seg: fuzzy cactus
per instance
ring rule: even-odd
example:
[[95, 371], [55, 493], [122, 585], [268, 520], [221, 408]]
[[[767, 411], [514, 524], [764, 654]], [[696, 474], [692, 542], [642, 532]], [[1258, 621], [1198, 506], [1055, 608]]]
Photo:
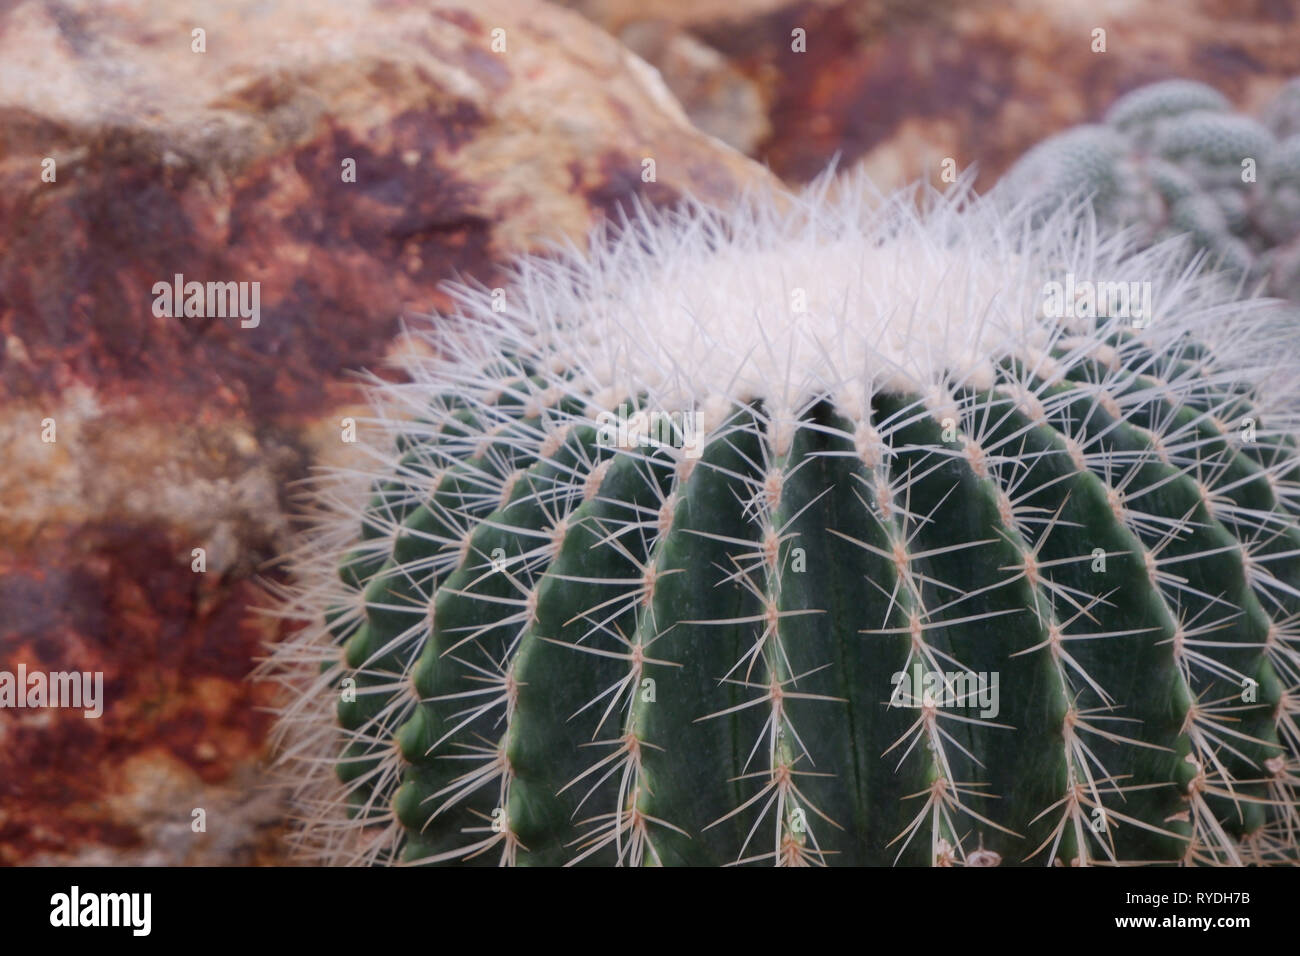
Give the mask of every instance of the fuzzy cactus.
[[853, 179], [795, 197], [752, 197], [732, 210], [641, 213], [582, 253], [524, 260], [505, 290], [458, 287], [459, 309], [413, 339], [406, 383], [373, 383], [374, 417], [361, 425], [366, 463], [329, 474], [307, 488], [310, 516], [282, 613], [313, 622], [276, 651], [270, 667], [292, 692], [280, 725], [301, 812], [300, 846], [318, 861], [359, 863], [1065, 865], [1099, 862], [1294, 863], [1300, 858], [1297, 759], [1300, 749], [1300, 463], [1296, 459], [1297, 325], [1265, 302], [1240, 300], [1218, 274], [1195, 272], [1177, 242], [1142, 248], [1077, 226], [1087, 207], [1063, 207], [1044, 222], [954, 190], [881, 197]]
[[1179, 233], [1189, 233], [1212, 260], [1252, 283], [1263, 283], [1268, 293], [1300, 300], [1300, 78], [1284, 86], [1257, 119], [1235, 113], [1225, 97], [1205, 84], [1183, 80], [1160, 82], [1134, 90], [1116, 101], [1100, 123], [1073, 128], [1034, 147], [1004, 176], [999, 188], [1005, 198], [1033, 202], [1040, 211], [1051, 210], [1068, 197], [1086, 195], [1093, 199], [1102, 227], [1132, 227], [1140, 241], [1150, 242]]

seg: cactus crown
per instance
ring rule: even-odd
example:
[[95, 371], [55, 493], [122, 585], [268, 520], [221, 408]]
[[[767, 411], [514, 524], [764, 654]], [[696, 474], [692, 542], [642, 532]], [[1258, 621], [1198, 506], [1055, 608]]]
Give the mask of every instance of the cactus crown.
[[1212, 88], [1193, 81], [1171, 80], [1139, 88], [1116, 100], [1100, 124], [1080, 126], [1054, 136], [1030, 150], [1004, 177], [999, 190], [1011, 200], [1033, 202], [1042, 211], [1053, 209], [1069, 196], [1091, 195], [1103, 227], [1131, 227], [1142, 242], [1188, 232], [1211, 259], [1252, 283], [1263, 283], [1271, 294], [1300, 299], [1300, 78], [1283, 87], [1257, 119], [1234, 113], [1226, 98]]
[[[281, 721], [303, 813], [302, 846], [321, 860], [354, 862], [623, 863], [1019, 863], [1296, 861], [1300, 475], [1294, 449], [1296, 365], [1281, 346], [1295, 331], [1264, 303], [1236, 301], [1220, 279], [1188, 269], [1184, 249], [1169, 241], [1136, 252], [1124, 238], [1100, 238], [1081, 207], [1008, 214], [961, 191], [878, 197], [859, 179], [793, 197], [755, 197], [731, 211], [642, 212], [584, 254], [523, 261], [506, 296], [461, 286], [458, 313], [420, 338], [437, 356], [409, 360], [410, 383], [375, 385], [367, 464], [318, 481], [285, 613], [315, 622], [277, 650], [271, 667], [294, 690]], [[1107, 282], [1150, 284], [1117, 300]]]

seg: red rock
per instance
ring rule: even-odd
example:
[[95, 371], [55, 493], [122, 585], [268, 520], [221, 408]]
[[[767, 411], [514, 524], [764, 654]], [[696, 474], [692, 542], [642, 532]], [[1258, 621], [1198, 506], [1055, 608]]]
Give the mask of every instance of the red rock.
[[[940, 160], [951, 156], [959, 168], [978, 165], [980, 186], [987, 187], [1033, 143], [1062, 128], [1098, 118], [1119, 94], [1154, 80], [1180, 76], [1209, 82], [1249, 111], [1300, 69], [1300, 11], [1289, 0], [1185, 0], [1174, 11], [1162, 0], [1141, 0], [1101, 6], [1087, 0], [964, 3], [887, 0], [563, 0], [618, 36], [649, 29], [668, 35], [682, 34], [720, 55], [728, 72], [749, 80], [760, 104], [750, 125], [765, 121], [769, 132], [753, 144], [751, 153], [787, 181], [808, 181], [838, 155], [842, 167], [862, 162], [881, 185], [901, 185], [920, 175], [937, 179]], [[669, 81], [688, 113], [707, 130], [725, 136], [725, 127], [709, 129], [710, 97], [717, 95], [707, 84]], [[653, 64], [668, 73], [674, 69], [670, 43], [644, 49]], [[1092, 30], [1107, 30], [1106, 53], [1092, 52]], [[792, 30], [805, 30], [807, 53], [792, 52]]]

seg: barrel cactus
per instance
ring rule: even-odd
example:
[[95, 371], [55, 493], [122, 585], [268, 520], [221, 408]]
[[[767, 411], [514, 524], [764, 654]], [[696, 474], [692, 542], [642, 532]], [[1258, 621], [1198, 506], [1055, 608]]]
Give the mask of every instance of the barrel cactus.
[[1240, 299], [1219, 274], [1198, 272], [1177, 242], [1144, 247], [1078, 225], [1087, 207], [1065, 207], [1045, 221], [954, 190], [881, 197], [852, 179], [798, 196], [753, 196], [725, 213], [692, 207], [637, 215], [592, 242], [591, 251], [524, 260], [503, 289], [457, 286], [458, 309], [413, 336], [403, 383], [373, 382], [374, 417], [360, 422], [366, 464], [338, 469], [306, 489], [311, 511], [282, 614], [311, 622], [276, 650], [270, 666], [292, 693], [280, 720], [301, 814], [300, 845], [318, 861], [354, 863], [1056, 865], [1100, 863], [1285, 864], [1297, 862], [1300, 648], [1300, 464], [1296, 456], [1296, 324], [1267, 302]]
[[1192, 234], [1211, 259], [1252, 284], [1261, 282], [1270, 294], [1300, 299], [1300, 78], [1284, 86], [1257, 119], [1234, 112], [1223, 94], [1197, 81], [1172, 80], [1141, 87], [1116, 100], [1101, 123], [1079, 126], [1034, 146], [1004, 177], [1000, 188], [1004, 196], [1050, 209], [1069, 196], [1091, 195], [1103, 226], [1132, 227], [1143, 242], [1184, 232]]

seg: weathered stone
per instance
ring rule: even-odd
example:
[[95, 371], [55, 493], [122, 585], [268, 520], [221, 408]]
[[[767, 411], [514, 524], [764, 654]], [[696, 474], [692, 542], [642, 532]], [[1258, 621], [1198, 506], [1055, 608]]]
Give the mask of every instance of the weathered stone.
[[[810, 180], [838, 155], [841, 168], [861, 163], [882, 186], [901, 185], [921, 175], [938, 181], [942, 160], [952, 158], [958, 170], [978, 166], [978, 186], [987, 187], [1029, 147], [1053, 131], [1098, 118], [1121, 93], [1156, 80], [1181, 76], [1206, 81], [1248, 111], [1262, 104], [1284, 80], [1300, 72], [1300, 10], [1288, 0], [1185, 0], [1175, 12], [1163, 0], [1137, 0], [1099, 5], [1091, 0], [1040, 3], [1035, 0], [982, 0], [974, 3], [859, 0], [561, 0], [621, 37], [650, 25], [663, 34], [686, 35], [721, 55], [731, 69], [724, 75], [748, 78], [761, 106], [746, 128], [758, 128], [764, 115], [769, 132], [754, 144], [751, 153], [788, 181]], [[689, 115], [709, 122], [711, 86], [669, 79]], [[672, 47], [643, 48], [649, 60], [667, 75], [674, 70]], [[1106, 52], [1093, 52], [1093, 30], [1106, 30]], [[792, 50], [795, 30], [803, 30], [806, 52]]]
[[763, 98], [756, 82], [731, 65], [722, 54], [700, 41], [687, 31], [661, 20], [639, 20], [628, 24], [617, 36], [630, 50], [657, 67], [674, 96], [683, 104], [693, 125], [745, 154], [755, 154], [771, 133]]

